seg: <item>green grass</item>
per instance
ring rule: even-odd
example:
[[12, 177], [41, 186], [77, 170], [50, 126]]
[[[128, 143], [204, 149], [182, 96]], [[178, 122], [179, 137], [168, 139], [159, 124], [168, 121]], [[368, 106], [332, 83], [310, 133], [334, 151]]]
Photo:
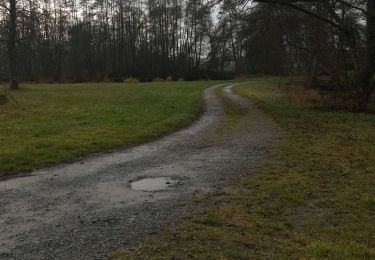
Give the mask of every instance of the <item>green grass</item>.
[[226, 116], [220, 121], [221, 125], [219, 129], [219, 130], [223, 130], [224, 128], [228, 128], [234, 126], [238, 121], [241, 117], [247, 114], [247, 109], [243, 108], [239, 105], [234, 102], [223, 93], [223, 89], [222, 87], [215, 89], [215, 94], [221, 102], [223, 104]]
[[[203, 104], [201, 92], [205, 87], [215, 84], [215, 82], [190, 82], [127, 84], [114, 84], [108, 83], [98, 84], [54, 84], [22, 85], [21, 90], [10, 93], [19, 104], [11, 102], [5, 105], [0, 105], [0, 176], [32, 169], [51, 164], [72, 159], [76, 157], [121, 146], [143, 142], [167, 133], [186, 125], [195, 119], [200, 112]], [[5, 91], [5, 87], [0, 87], [1, 92]]]
[[139, 247], [126, 251], [120, 250], [114, 253], [114, 258], [122, 259], [137, 258], [164, 258], [231, 259], [265, 258], [278, 259], [375, 259], [375, 115], [340, 112], [326, 112], [306, 106], [290, 104], [285, 96], [276, 86], [277, 79], [258, 79], [235, 89], [239, 94], [257, 101], [260, 106], [280, 124], [283, 133], [281, 139], [274, 144], [272, 155], [259, 169], [251, 171], [249, 176], [220, 188], [207, 198], [193, 201], [205, 208], [201, 215], [195, 215], [187, 219], [185, 224], [174, 229], [165, 230]]

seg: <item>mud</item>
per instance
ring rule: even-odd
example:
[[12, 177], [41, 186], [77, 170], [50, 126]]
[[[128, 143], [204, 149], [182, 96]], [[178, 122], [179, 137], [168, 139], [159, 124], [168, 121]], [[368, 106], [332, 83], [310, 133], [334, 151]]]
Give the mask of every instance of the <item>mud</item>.
[[142, 191], [147, 191], [151, 192], [154, 191], [154, 192], [167, 190], [168, 189], [172, 189], [178, 182], [170, 177], [156, 177], [152, 178], [145, 178], [137, 181], [131, 182], [131, 187], [133, 190]]
[[[221, 123], [224, 114], [222, 105], [214, 94], [216, 86], [208, 88], [204, 93], [207, 108], [198, 121], [189, 127], [153, 142], [118, 151], [91, 156], [73, 163], [64, 164], [36, 171], [28, 176], [0, 181], [0, 259], [103, 259], [114, 249], [136, 244], [147, 235], [168, 226], [175, 225], [183, 219], [184, 213], [196, 210], [191, 200], [194, 194], [206, 194], [225, 181], [239, 178], [245, 174], [261, 160], [265, 158], [272, 140], [278, 136], [277, 125], [251, 102], [234, 94], [230, 84], [223, 88], [224, 94], [249, 111], [233, 126], [226, 128]], [[163, 177], [178, 181], [171, 188], [155, 191], [132, 189], [131, 183], [142, 179]]]

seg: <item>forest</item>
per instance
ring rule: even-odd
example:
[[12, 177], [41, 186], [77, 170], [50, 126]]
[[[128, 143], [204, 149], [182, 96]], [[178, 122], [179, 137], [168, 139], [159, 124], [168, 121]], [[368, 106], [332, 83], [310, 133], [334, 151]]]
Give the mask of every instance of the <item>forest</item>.
[[192, 80], [197, 79], [225, 79], [247, 75], [307, 75], [307, 85], [315, 85], [319, 76], [328, 77], [337, 89], [354, 91], [360, 104], [365, 107], [373, 90], [372, 82], [375, 65], [374, 1], [368, 0], [335, 0], [323, 1], [269, 0], [130, 0], [1, 0], [0, 33], [0, 76], [2, 81], [11, 81], [11, 88], [17, 88], [17, 81], [36, 82], [69, 82], [108, 81], [121, 82], [131, 76], [142, 81], [150, 81], [155, 78]]

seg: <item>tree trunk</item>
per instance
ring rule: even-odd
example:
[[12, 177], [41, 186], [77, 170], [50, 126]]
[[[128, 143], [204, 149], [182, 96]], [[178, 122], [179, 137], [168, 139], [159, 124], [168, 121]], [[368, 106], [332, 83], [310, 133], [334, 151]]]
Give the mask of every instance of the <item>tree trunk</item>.
[[309, 81], [308, 83], [309, 87], [311, 87], [316, 86], [318, 79], [318, 74], [317, 76], [318, 68], [318, 57], [317, 50], [315, 50], [315, 51], [312, 62], [311, 68]]
[[16, 0], [10, 0], [9, 12], [10, 16], [9, 23], [9, 32], [8, 47], [9, 65], [10, 73], [10, 77], [9, 88], [12, 89], [18, 89], [17, 72], [16, 42], [16, 26], [17, 21], [16, 10]]
[[362, 109], [365, 109], [371, 97], [372, 93], [374, 89], [373, 79], [375, 68], [375, 0], [367, 0], [367, 14], [366, 18], [367, 22], [367, 43], [366, 58], [359, 76], [359, 84], [361, 95], [360, 105]]

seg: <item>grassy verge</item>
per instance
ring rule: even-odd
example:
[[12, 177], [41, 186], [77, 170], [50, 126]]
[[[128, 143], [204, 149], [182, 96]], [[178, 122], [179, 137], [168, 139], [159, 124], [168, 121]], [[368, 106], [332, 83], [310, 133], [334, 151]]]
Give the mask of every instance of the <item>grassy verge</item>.
[[247, 109], [243, 108], [239, 105], [234, 102], [223, 93], [223, 88], [218, 88], [215, 90], [215, 94], [217, 97], [221, 102], [223, 104], [226, 116], [222, 119], [220, 129], [231, 127], [235, 125], [241, 117], [247, 114]]
[[5, 105], [0, 105], [0, 176], [31, 169], [71, 159], [75, 157], [120, 146], [143, 142], [167, 133], [188, 124], [196, 118], [202, 107], [202, 98], [201, 91], [206, 87], [216, 82], [195, 82], [154, 83], [136, 84], [53, 84], [23, 85], [20, 91], [12, 92], [12, 96], [18, 103], [11, 102]]
[[357, 114], [341, 112], [325, 112], [301, 105], [290, 104], [285, 96], [276, 86], [277, 80], [259, 80], [236, 88], [238, 93], [254, 100], [282, 126], [283, 138], [274, 145], [272, 158], [246, 178], [218, 189], [215, 193], [204, 199], [194, 200], [204, 206], [204, 213], [190, 217], [184, 226], [164, 231], [156, 239], [146, 242], [136, 249], [116, 252], [113, 257], [118, 259], [141, 258], [156, 258], [165, 257], [209, 259], [267, 258], [284, 259], [319, 259], [323, 258], [338, 259], [375, 259], [375, 116], [368, 114]]

